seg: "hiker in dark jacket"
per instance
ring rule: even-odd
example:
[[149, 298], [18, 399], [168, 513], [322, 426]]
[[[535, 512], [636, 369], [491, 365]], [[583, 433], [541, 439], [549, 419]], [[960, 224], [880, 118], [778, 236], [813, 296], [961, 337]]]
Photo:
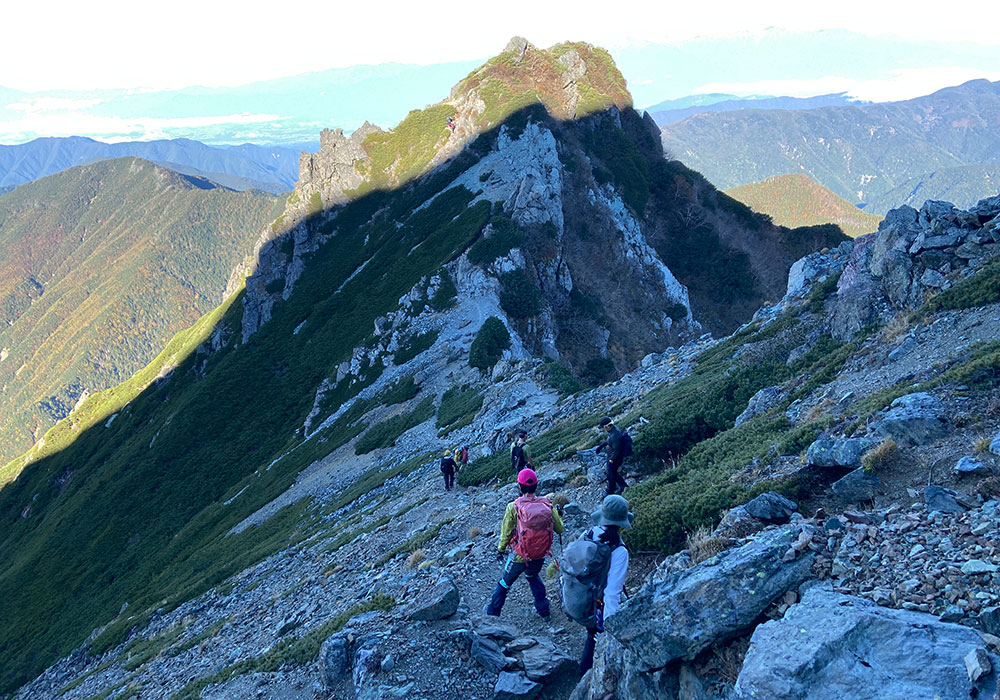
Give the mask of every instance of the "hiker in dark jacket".
[[524, 430], [519, 430], [515, 440], [512, 444], [510, 450], [512, 467], [516, 475], [526, 468], [534, 468], [533, 461], [527, 449], [526, 443], [527, 439], [527, 432]]
[[[524, 469], [518, 475], [518, 483], [522, 496], [508, 504], [502, 521], [498, 552], [503, 556], [509, 545], [514, 551], [508, 558], [503, 575], [494, 590], [491, 601], [484, 607], [484, 615], [499, 617], [510, 588], [521, 574], [525, 573], [533, 596], [536, 612], [546, 622], [550, 621], [550, 606], [544, 585], [539, 574], [552, 541], [552, 533], [562, 534], [564, 525], [556, 507], [547, 499], [534, 496], [539, 479], [532, 469]], [[526, 523], [520, 522], [519, 513], [527, 513], [531, 510], [543, 509], [546, 505], [551, 511], [551, 517], [546, 519], [546, 527], [550, 528], [547, 537], [537, 530], [529, 529]], [[537, 504], [536, 508], [531, 509], [532, 504]]]
[[605, 620], [616, 613], [620, 604], [629, 562], [629, 553], [622, 540], [620, 533], [620, 529], [631, 529], [633, 516], [628, 510], [628, 501], [619, 495], [607, 495], [604, 500], [601, 509], [591, 514], [596, 526], [582, 535], [613, 547], [607, 573], [606, 584], [598, 599], [597, 625], [587, 628], [587, 635], [580, 663], [580, 674], [584, 674], [592, 667], [596, 643], [596, 637], [599, 632], [603, 632]]
[[613, 423], [609, 417], [605, 417], [600, 420], [599, 425], [607, 435], [605, 443], [598, 447], [598, 452], [607, 447], [607, 495], [623, 492], [627, 484], [619, 472], [624, 458], [622, 447], [622, 433]]
[[444, 456], [441, 461], [440, 469], [444, 477], [445, 487], [446, 490], [450, 490], [454, 485], [455, 480], [454, 476], [457, 469], [456, 463], [452, 457], [452, 453], [450, 449], [444, 451]]

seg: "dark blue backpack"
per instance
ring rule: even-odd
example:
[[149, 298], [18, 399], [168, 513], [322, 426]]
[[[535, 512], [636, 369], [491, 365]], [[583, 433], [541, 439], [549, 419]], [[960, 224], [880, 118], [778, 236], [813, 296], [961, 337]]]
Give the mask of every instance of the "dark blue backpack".
[[623, 459], [631, 456], [633, 452], [633, 443], [632, 438], [627, 431], [622, 431], [620, 446], [621, 454]]

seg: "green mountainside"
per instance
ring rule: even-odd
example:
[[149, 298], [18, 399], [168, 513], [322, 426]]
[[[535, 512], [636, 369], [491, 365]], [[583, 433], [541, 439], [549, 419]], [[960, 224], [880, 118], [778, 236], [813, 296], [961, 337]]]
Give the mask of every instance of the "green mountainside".
[[[954, 177], [965, 175], [952, 169], [979, 164], [996, 168], [1000, 161], [1000, 83], [977, 80], [908, 101], [857, 106], [835, 106], [806, 110], [748, 110], [700, 114], [663, 127], [664, 150], [698, 171], [720, 188], [729, 188], [787, 173], [803, 173], [840, 196], [879, 216], [903, 201], [883, 197], [897, 188], [915, 189], [915, 182], [923, 182], [917, 206], [927, 199], [954, 199], [957, 206], [966, 206], [998, 193], [996, 182], [974, 175], [962, 191], [954, 186]], [[953, 175], [938, 182], [927, 174], [950, 170]]]
[[77, 167], [23, 186], [0, 198], [0, 383], [0, 459], [7, 461], [26, 449], [57, 421], [67, 416], [81, 397], [121, 383], [154, 357], [170, 337], [219, 304], [230, 272], [274, 213], [280, 199], [258, 192], [237, 193], [198, 179], [185, 177], [142, 160], [126, 158]]
[[[574, 373], [593, 386], [631, 369], [646, 354], [701, 334], [704, 326], [731, 329], [783, 292], [789, 265], [801, 255], [845, 240], [833, 227], [781, 229], [715, 189], [700, 175], [662, 157], [655, 126], [631, 109], [624, 82], [605, 52], [579, 43], [539, 51], [522, 40], [458, 85], [447, 102], [411, 114], [392, 132], [364, 130], [356, 141], [326, 136], [264, 244], [244, 287], [174, 340], [150, 365], [124, 384], [89, 398], [45, 435], [43, 447], [3, 468], [17, 478], [0, 489], [0, 659], [0, 693], [13, 690], [89, 638], [92, 652], [108, 651], [150, 618], [194, 597], [262, 558], [328, 530], [333, 513], [397, 476], [408, 474], [428, 460], [425, 447], [406, 452], [411, 428], [458, 441], [494, 428], [472, 420], [485, 405], [481, 397], [514, 366], [544, 362], [569, 387]], [[343, 448], [355, 477], [329, 501], [286, 495], [304, 469]], [[432, 373], [435, 361], [457, 369], [469, 382], [448, 386], [452, 370]], [[271, 503], [270, 517], [243, 529], [240, 523]], [[548, 437], [554, 449], [568, 428], [561, 426]], [[455, 131], [444, 121], [455, 113]]]
[[823, 224], [835, 224], [845, 233], [853, 238], [876, 230], [881, 217], [865, 212], [823, 187], [804, 174], [791, 174], [777, 176], [758, 182], [727, 189], [725, 193], [756, 211], [766, 214], [777, 224], [788, 227], [809, 226]]

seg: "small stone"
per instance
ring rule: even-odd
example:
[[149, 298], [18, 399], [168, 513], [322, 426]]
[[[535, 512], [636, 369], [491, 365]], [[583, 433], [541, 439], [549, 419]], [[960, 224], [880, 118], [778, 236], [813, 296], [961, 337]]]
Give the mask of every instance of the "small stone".
[[992, 667], [986, 651], [980, 647], [968, 653], [965, 658], [965, 663], [969, 678], [974, 683], [993, 672]]
[[966, 575], [973, 575], [990, 573], [991, 574], [998, 571], [998, 566], [977, 559], [973, 559], [963, 563], [961, 567], [962, 573]]
[[380, 666], [382, 672], [387, 673], [392, 671], [395, 667], [395, 660], [392, 654], [387, 654], [382, 660]]
[[976, 460], [968, 456], [964, 456], [955, 464], [954, 471], [959, 474], [985, 473], [987, 474], [992, 473], [990, 469], [984, 462]]

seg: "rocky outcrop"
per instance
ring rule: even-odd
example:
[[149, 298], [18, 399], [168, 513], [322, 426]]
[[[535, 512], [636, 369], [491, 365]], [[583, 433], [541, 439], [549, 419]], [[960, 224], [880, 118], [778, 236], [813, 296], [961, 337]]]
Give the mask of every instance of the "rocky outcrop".
[[878, 320], [885, 320], [899, 310], [918, 308], [927, 295], [949, 288], [964, 269], [1000, 254], [1000, 196], [983, 200], [967, 211], [958, 210], [947, 202], [927, 201], [919, 211], [905, 205], [888, 213], [876, 232], [856, 239], [850, 261], [838, 281], [838, 300], [833, 319], [833, 335], [844, 342], [866, 326]]
[[647, 672], [662, 668], [676, 659], [692, 659], [709, 646], [747, 629], [778, 598], [810, 577], [813, 558], [811, 550], [790, 558], [784, 557], [805, 530], [801, 527], [791, 526], [767, 532], [738, 548], [727, 551], [697, 566], [653, 580], [630, 599], [607, 623], [608, 631], [636, 658], [638, 671]]
[[[884, 608], [866, 600], [813, 587], [782, 619], [765, 623], [756, 629], [736, 684], [736, 697], [742, 700], [765, 698], [772, 700], [866, 700], [874, 697], [886, 699], [992, 697], [997, 690], [997, 676], [986, 671], [985, 657], [994, 667], [1000, 660], [996, 654], [987, 655], [980, 634], [968, 627], [942, 622], [924, 614]], [[966, 655], [980, 651], [975, 664], [977, 679], [972, 681], [966, 669]]]
[[937, 397], [924, 391], [899, 397], [892, 402], [888, 410], [875, 426], [875, 431], [903, 445], [927, 445], [948, 434], [949, 428], [942, 401]]
[[813, 442], [808, 449], [805, 456], [806, 464], [823, 467], [847, 467], [856, 468], [861, 466], [861, 456], [880, 441], [871, 438], [823, 438]]

